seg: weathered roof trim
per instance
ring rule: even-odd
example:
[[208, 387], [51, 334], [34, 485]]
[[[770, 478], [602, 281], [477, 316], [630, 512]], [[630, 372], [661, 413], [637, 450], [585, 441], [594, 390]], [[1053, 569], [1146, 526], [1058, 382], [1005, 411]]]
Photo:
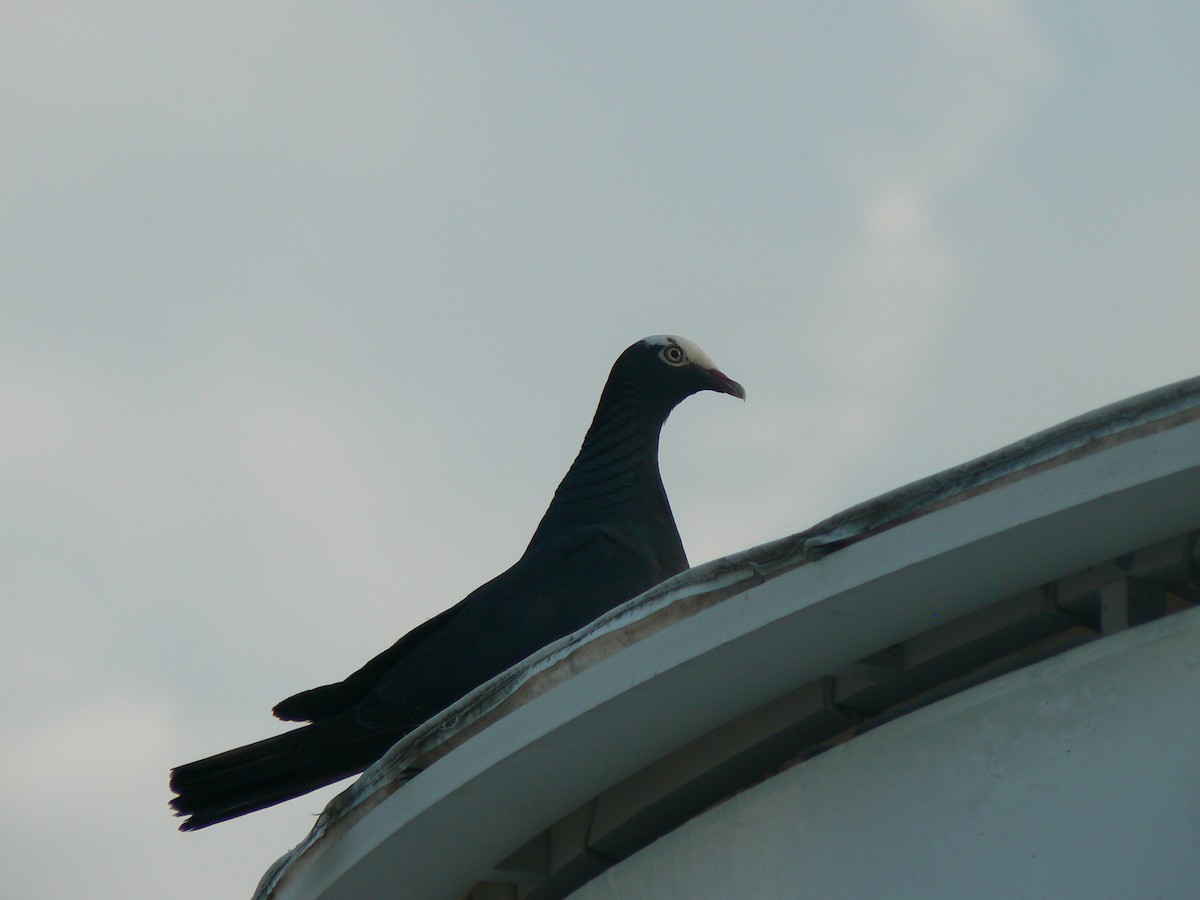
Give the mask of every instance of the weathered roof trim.
[[492, 723], [580, 671], [646, 637], [746, 589], [859, 540], [1016, 479], [1200, 417], [1200, 380], [1198, 376], [1098, 409], [963, 464], [905, 486], [844, 511], [804, 531], [690, 569], [631, 600], [577, 632], [554, 643], [486, 683], [400, 741], [344, 792], [330, 802], [304, 841], [277, 862], [265, 875], [255, 895], [258, 900], [272, 899], [292, 868], [315, 847], [330, 841], [406, 783], [418, 772]]

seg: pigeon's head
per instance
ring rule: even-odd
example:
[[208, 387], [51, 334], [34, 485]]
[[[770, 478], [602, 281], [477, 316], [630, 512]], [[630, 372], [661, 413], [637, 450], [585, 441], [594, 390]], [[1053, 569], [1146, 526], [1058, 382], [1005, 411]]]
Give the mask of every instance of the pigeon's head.
[[667, 411], [687, 397], [698, 392], [708, 390], [724, 393], [743, 399], [746, 395], [744, 388], [720, 371], [710, 357], [695, 343], [685, 338], [672, 335], [655, 335], [643, 339], [628, 348], [621, 356], [614, 367], [614, 375], [622, 370], [645, 391], [653, 395], [663, 403]]

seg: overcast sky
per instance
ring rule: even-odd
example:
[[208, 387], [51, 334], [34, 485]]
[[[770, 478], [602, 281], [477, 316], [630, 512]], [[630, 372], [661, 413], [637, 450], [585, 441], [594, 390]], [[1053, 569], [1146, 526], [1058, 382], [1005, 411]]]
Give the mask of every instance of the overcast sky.
[[1200, 372], [1200, 4], [1189, 2], [654, 3], [41, 3], [0, 4], [0, 596], [4, 605], [0, 642], [0, 897], [224, 898], [248, 896], [266, 866], [303, 837], [334, 788], [197, 834], [179, 835], [166, 807], [168, 767], [284, 730], [268, 711], [281, 697], [340, 677], [517, 559], [582, 438], [612, 360], [638, 337], [664, 331], [691, 337], [749, 391], [747, 403], [708, 393], [681, 405], [663, 432], [662, 472], [691, 561], [700, 562], [802, 529], [840, 509], [1102, 405]]

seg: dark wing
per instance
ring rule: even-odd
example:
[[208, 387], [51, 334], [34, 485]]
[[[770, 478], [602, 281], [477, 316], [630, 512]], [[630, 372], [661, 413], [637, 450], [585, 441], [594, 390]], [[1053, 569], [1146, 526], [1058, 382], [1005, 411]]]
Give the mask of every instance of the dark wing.
[[447, 625], [462, 607], [461, 603], [442, 612], [413, 629], [388, 649], [379, 654], [343, 681], [310, 689], [286, 698], [273, 708], [274, 716], [286, 721], [316, 722], [347, 711], [363, 700], [387, 672], [423, 641]]
[[355, 721], [370, 730], [410, 730], [483, 683], [553, 641], [580, 628], [608, 610], [658, 583], [669, 575], [655, 557], [646, 553], [645, 545], [615, 526], [588, 526], [530, 548], [518, 563], [465, 598], [439, 628], [431, 630], [392, 658], [390, 667], [360, 704]]

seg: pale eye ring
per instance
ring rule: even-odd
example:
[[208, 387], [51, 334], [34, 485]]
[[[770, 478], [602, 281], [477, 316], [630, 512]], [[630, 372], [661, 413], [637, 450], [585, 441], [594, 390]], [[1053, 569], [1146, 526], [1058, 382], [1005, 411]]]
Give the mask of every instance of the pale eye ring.
[[686, 356], [683, 350], [677, 345], [671, 344], [662, 350], [660, 354], [661, 358], [670, 365], [677, 366], [683, 365], [686, 361]]

